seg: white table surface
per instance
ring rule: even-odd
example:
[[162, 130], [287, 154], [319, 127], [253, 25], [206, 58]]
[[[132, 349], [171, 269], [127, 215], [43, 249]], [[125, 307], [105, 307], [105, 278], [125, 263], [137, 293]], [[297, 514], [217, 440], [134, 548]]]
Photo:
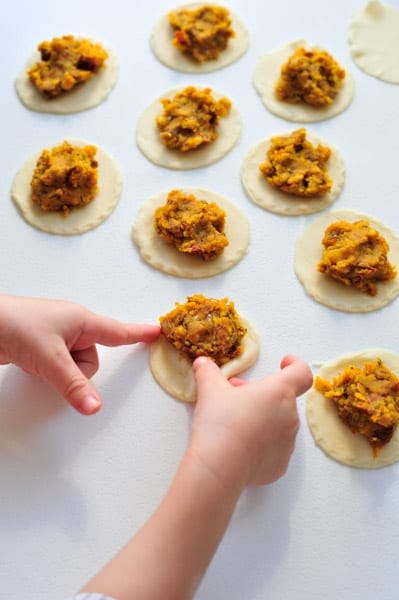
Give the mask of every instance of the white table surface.
[[[352, 63], [347, 42], [347, 27], [352, 14], [364, 5], [363, 0], [338, 0], [334, 3], [317, 0], [262, 2], [235, 0], [229, 4], [245, 21], [250, 31], [250, 49], [239, 61], [223, 70], [198, 77], [176, 73], [158, 63], [149, 48], [149, 34], [156, 19], [174, 5], [158, 0], [137, 3], [111, 0], [57, 2], [18, 0], [6, 3], [0, 23], [1, 63], [1, 165], [0, 268], [2, 292], [75, 300], [114, 318], [152, 322], [192, 292], [220, 297], [228, 295], [261, 332], [262, 354], [250, 374], [254, 379], [277, 369], [281, 356], [290, 351], [312, 362], [326, 360], [344, 352], [377, 345], [398, 351], [398, 301], [370, 314], [341, 314], [308, 299], [293, 272], [294, 240], [314, 217], [278, 217], [250, 203], [240, 184], [239, 170], [246, 151], [262, 138], [297, 127], [266, 112], [250, 81], [258, 57], [268, 50], [300, 37], [326, 48], [354, 74], [357, 95], [346, 113], [307, 128], [340, 149], [348, 170], [345, 188], [335, 207], [349, 207], [376, 216], [398, 230], [399, 88], [365, 75]], [[86, 419], [73, 411], [45, 385], [12, 367], [0, 367], [0, 597], [9, 600], [58, 600], [77, 590], [140, 526], [161, 499], [182, 455], [189, 434], [191, 408], [170, 398], [154, 382], [148, 368], [146, 347], [100, 349], [101, 370], [94, 378], [105, 404], [99, 415]], [[287, 476], [271, 487], [246, 491], [241, 499], [229, 529], [197, 593], [198, 600], [344, 600], [369, 599], [395, 600], [398, 596], [397, 551], [399, 539], [399, 464], [377, 471], [355, 470], [328, 459], [314, 443], [306, 422], [303, 397], [298, 401], [302, 425]], [[178, 279], [159, 273], [142, 262], [130, 238], [130, 227], [143, 200], [158, 191], [186, 185], [204, 186], [231, 197], [247, 212], [252, 232], [249, 254], [226, 274], [200, 281]], [[123, 173], [124, 187], [120, 202], [111, 217], [95, 230], [79, 236], [53, 236], [34, 229], [21, 218], [8, 193], [15, 173], [28, 155], [67, 137], [81, 137], [106, 148], [117, 160]], [[143, 157], [134, 143], [135, 122], [147, 103], [170, 87], [191, 82], [213, 86], [229, 95], [241, 110], [244, 127], [239, 145], [219, 163], [204, 169], [176, 173], [155, 166]], [[120, 78], [108, 100], [94, 110], [66, 116], [33, 113], [18, 101], [12, 83], [38, 42], [67, 33], [85, 34], [111, 45], [120, 57]]]

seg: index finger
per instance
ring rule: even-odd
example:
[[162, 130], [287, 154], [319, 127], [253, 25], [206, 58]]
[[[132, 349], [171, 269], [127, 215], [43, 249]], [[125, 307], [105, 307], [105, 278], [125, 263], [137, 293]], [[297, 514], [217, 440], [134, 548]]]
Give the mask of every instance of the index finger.
[[149, 343], [155, 341], [158, 337], [160, 333], [160, 327], [156, 325], [129, 323], [125, 323], [112, 319], [112, 318], [91, 313], [85, 322], [81, 342], [86, 343], [97, 343], [107, 346], [117, 346], [137, 343], [138, 342], [144, 342]]

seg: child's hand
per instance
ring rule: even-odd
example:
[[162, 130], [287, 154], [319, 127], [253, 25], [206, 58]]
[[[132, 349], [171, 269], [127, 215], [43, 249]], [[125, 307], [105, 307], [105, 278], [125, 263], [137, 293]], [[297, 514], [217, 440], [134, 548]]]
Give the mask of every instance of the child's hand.
[[231, 485], [231, 479], [240, 479], [240, 484], [266, 484], [275, 481], [285, 473], [294, 447], [296, 435], [299, 425], [296, 403], [296, 397], [305, 392], [312, 385], [312, 374], [306, 363], [295, 357], [288, 355], [281, 362], [281, 371], [271, 375], [255, 383], [250, 383], [234, 378], [229, 381], [222, 375], [219, 368], [212, 361], [202, 357], [194, 361], [193, 367], [197, 385], [198, 397], [194, 415], [192, 433], [189, 450], [215, 474], [225, 485]]
[[160, 330], [159, 326], [132, 324], [125, 324], [107, 317], [100, 316], [77, 304], [63, 301], [28, 298], [4, 295], [0, 297], [0, 364], [14, 363], [29, 373], [40, 376], [55, 388], [76, 410], [87, 415], [97, 412], [101, 407], [101, 400], [95, 388], [88, 379], [98, 370], [99, 362], [95, 344], [114, 346], [139, 342], [151, 342], [158, 337]]

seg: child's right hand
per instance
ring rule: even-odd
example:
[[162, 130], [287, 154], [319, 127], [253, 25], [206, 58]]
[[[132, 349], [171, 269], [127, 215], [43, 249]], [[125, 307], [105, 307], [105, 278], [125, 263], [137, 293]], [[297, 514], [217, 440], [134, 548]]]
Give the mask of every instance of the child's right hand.
[[231, 485], [231, 479], [236, 479], [243, 487], [247, 484], [268, 484], [280, 478], [286, 471], [290, 457], [294, 448], [296, 435], [299, 425], [296, 403], [296, 397], [304, 393], [312, 384], [312, 373], [307, 364], [294, 356], [288, 355], [281, 360], [281, 370], [255, 383], [249, 383], [235, 378], [228, 381], [214, 362], [203, 357], [196, 359], [193, 366], [198, 392], [197, 402], [192, 427], [189, 452], [207, 466], [224, 485]]

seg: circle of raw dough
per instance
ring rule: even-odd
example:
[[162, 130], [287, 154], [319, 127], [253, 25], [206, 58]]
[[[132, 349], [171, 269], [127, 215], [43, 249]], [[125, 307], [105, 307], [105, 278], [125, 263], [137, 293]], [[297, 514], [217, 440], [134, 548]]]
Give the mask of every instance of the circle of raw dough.
[[[188, 358], [182, 356], [162, 334], [156, 341], [151, 344], [149, 354], [149, 366], [156, 381], [168, 394], [177, 399], [186, 402], [196, 402], [196, 389], [194, 377], [192, 371], [192, 363]], [[222, 365], [221, 372], [228, 378], [238, 375], [255, 363], [259, 355], [260, 343], [258, 335], [254, 328], [249, 321], [240, 315], [240, 322], [248, 330], [242, 341], [243, 351], [241, 355]]]
[[60, 114], [70, 114], [90, 109], [100, 104], [109, 94], [115, 85], [118, 78], [119, 70], [119, 62], [115, 53], [109, 48], [105, 48], [109, 55], [103, 68], [91, 78], [82, 84], [78, 84], [75, 88], [70, 91], [55, 98], [49, 99], [39, 92], [27, 75], [27, 71], [30, 67], [41, 59], [40, 53], [36, 51], [27, 63], [25, 67], [16, 80], [15, 85], [17, 94], [22, 103], [29, 109], [38, 112]]
[[[266, 155], [271, 143], [270, 138], [261, 141], [249, 151], [244, 159], [241, 170], [241, 180], [246, 191], [251, 199], [259, 206], [269, 211], [277, 214], [294, 216], [314, 213], [322, 210], [333, 203], [342, 191], [345, 179], [345, 169], [344, 164], [337, 150], [316, 136], [307, 132], [306, 139], [314, 145], [322, 144], [330, 147], [332, 151], [327, 165], [329, 174], [333, 182], [331, 190], [322, 196], [308, 199], [294, 196], [286, 193], [270, 185], [259, 169], [259, 165], [266, 160]], [[288, 134], [274, 134], [278, 136], [283, 136]]]
[[384, 81], [399, 84], [399, 9], [393, 6], [388, 6], [376, 0], [372, 0], [354, 15], [349, 27], [349, 44], [353, 60], [366, 73]]
[[194, 187], [192, 188], [183, 188], [183, 192], [193, 194], [199, 199], [209, 202], [215, 202], [220, 208], [226, 212], [225, 227], [225, 233], [230, 245], [224, 248], [222, 254], [212, 260], [204, 261], [197, 257], [188, 255], [178, 251], [176, 247], [163, 241], [156, 231], [154, 225], [154, 213], [156, 208], [165, 205], [169, 192], [162, 192], [149, 198], [144, 204], [138, 213], [132, 228], [132, 236], [144, 260], [155, 268], [163, 272], [180, 277], [191, 278], [198, 278], [209, 277], [224, 272], [235, 264], [246, 254], [249, 243], [250, 231], [249, 224], [245, 214], [235, 203], [221, 195], [211, 191]]
[[[162, 114], [162, 109], [161, 99], [174, 97], [177, 92], [181, 91], [182, 87], [168, 90], [158, 98], [150, 103], [139, 118], [136, 129], [136, 139], [138, 147], [147, 158], [156, 164], [170, 169], [185, 170], [199, 168], [216, 162], [229, 152], [237, 142], [241, 133], [241, 118], [238, 110], [233, 103], [227, 116], [218, 120], [218, 136], [211, 144], [205, 145], [190, 151], [184, 152], [168, 149], [162, 142], [155, 119], [158, 115]], [[225, 95], [212, 89], [212, 94], [217, 100]]]
[[[239, 16], [229, 10], [232, 22], [232, 27], [235, 32], [235, 37], [229, 39], [227, 47], [222, 51], [217, 59], [200, 63], [190, 58], [172, 44], [173, 34], [173, 29], [169, 23], [168, 14], [165, 14], [156, 24], [152, 32], [150, 41], [153, 52], [157, 59], [168, 67], [181, 72], [190, 73], [206, 73], [221, 69], [233, 63], [245, 53], [249, 44], [249, 39], [248, 32], [245, 25]], [[202, 3], [193, 3], [177, 7], [168, 12], [176, 12], [183, 9], [194, 9], [204, 5]]]
[[332, 117], [344, 111], [352, 101], [354, 93], [354, 82], [350, 73], [346, 70], [346, 75], [340, 90], [333, 102], [325, 108], [317, 108], [305, 103], [289, 103], [278, 100], [275, 94], [275, 85], [280, 75], [281, 67], [298, 47], [310, 47], [306, 41], [302, 40], [297, 40], [273, 50], [261, 57], [258, 62], [254, 71], [253, 82], [254, 86], [267, 109], [272, 113], [287, 120], [297, 122], [314, 122], [324, 120]]
[[385, 239], [389, 245], [388, 259], [399, 273], [399, 237], [387, 226], [373, 217], [348, 209], [342, 209], [321, 215], [308, 226], [299, 238], [296, 245], [294, 263], [296, 275], [305, 288], [307, 294], [318, 302], [334, 309], [346, 312], [368, 312], [379, 309], [391, 302], [399, 293], [399, 276], [390, 281], [378, 283], [378, 292], [376, 296], [370, 296], [352, 287], [348, 287], [319, 272], [316, 265], [321, 261], [323, 249], [322, 240], [326, 228], [332, 223], [339, 220], [345, 220], [351, 222], [363, 219], [367, 220]]
[[[399, 460], [399, 428], [396, 429], [390, 442], [379, 450], [378, 455], [374, 457], [372, 448], [364, 436], [352, 432], [338, 416], [336, 409], [332, 401], [325, 398], [323, 394], [312, 387], [307, 395], [306, 404], [307, 421], [312, 434], [317, 445], [328, 455], [339, 462], [350, 466], [367, 469], [380, 468], [393, 463]], [[322, 365], [318, 373], [320, 377], [330, 380], [337, 376], [345, 367], [352, 365], [361, 367], [366, 360], [375, 360], [379, 357], [388, 369], [399, 378], [399, 355], [386, 349], [376, 348], [343, 355]]]
[[[122, 188], [122, 178], [118, 167], [114, 159], [100, 147], [97, 146], [96, 159], [98, 163], [98, 191], [95, 198], [87, 205], [71, 211], [67, 217], [61, 212], [46, 212], [40, 209], [31, 199], [31, 189], [30, 184], [35, 167], [41, 151], [28, 158], [15, 176], [12, 186], [11, 195], [25, 220], [36, 228], [53, 234], [68, 235], [80, 234], [96, 227], [108, 217], [114, 209], [119, 199]], [[87, 145], [88, 141], [67, 139], [72, 145]]]

